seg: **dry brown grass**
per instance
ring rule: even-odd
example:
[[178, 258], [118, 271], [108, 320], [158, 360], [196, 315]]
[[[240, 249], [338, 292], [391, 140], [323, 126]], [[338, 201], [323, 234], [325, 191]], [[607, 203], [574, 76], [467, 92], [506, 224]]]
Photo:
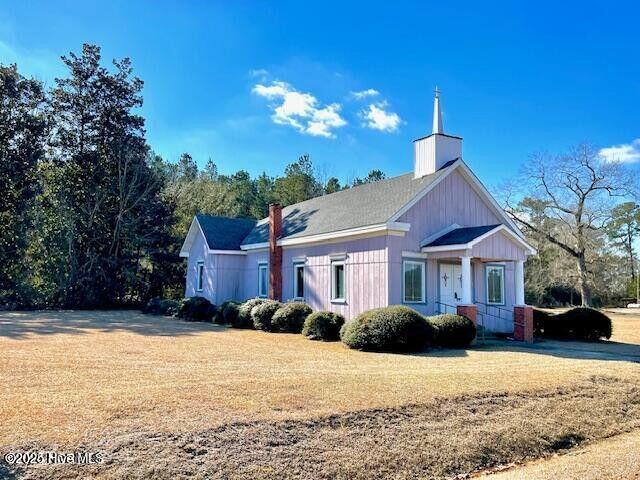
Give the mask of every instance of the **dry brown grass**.
[[588, 445], [584, 448], [580, 448], [563, 455], [559, 455], [549, 459], [539, 460], [515, 469], [493, 475], [486, 480], [555, 480], [559, 479], [568, 480], [624, 480], [640, 479], [640, 430], [620, 435]]
[[421, 478], [444, 479], [454, 475], [510, 462], [535, 458], [591, 440], [621, 433], [640, 426], [640, 389], [631, 383], [606, 377], [596, 377], [572, 386], [518, 394], [484, 394], [456, 397], [396, 408], [367, 410], [306, 420], [268, 421], [229, 424], [216, 428], [180, 434], [143, 432], [110, 438], [106, 437], [82, 446], [83, 450], [101, 450], [110, 463], [105, 465], [32, 468], [27, 470], [25, 478], [140, 478], [173, 479], [177, 478], [262, 479], [355, 479], [382, 478], [407, 479]]
[[[152, 432], [158, 435], [186, 435], [235, 422], [301, 420], [375, 408], [395, 408], [463, 395], [512, 394], [570, 386], [596, 375], [611, 376], [634, 385], [640, 385], [640, 368], [633, 362], [587, 359], [573, 351], [551, 353], [525, 349], [513, 344], [460, 351], [442, 351], [421, 355], [398, 355], [355, 352], [335, 343], [310, 342], [302, 336], [227, 329], [213, 325], [188, 323], [125, 311], [115, 312], [58, 312], [0, 313], [0, 381], [3, 386], [0, 403], [0, 445], [51, 444], [69, 445], [138, 432]], [[640, 317], [615, 316], [614, 333], [616, 341], [635, 340]]]

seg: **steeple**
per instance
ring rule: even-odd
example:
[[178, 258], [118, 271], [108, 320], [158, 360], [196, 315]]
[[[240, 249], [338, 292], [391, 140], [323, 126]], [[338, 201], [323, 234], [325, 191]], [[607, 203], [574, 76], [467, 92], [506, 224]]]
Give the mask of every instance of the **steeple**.
[[435, 94], [434, 98], [433, 115], [433, 123], [432, 134], [439, 134], [444, 133], [443, 130], [442, 118], [440, 106], [440, 92], [437, 85], [433, 93]]
[[444, 133], [443, 128], [442, 117], [440, 105], [440, 90], [436, 87], [434, 94], [433, 120], [432, 133], [425, 137], [414, 140], [414, 175], [416, 179], [433, 173], [437, 171], [450, 161], [456, 160], [462, 158], [462, 138]]

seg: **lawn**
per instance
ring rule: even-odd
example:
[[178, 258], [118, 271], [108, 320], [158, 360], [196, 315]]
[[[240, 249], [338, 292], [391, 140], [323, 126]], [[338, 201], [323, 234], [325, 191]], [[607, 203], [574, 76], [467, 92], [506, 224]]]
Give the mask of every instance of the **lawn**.
[[0, 449], [31, 448], [99, 448], [112, 461], [97, 467], [31, 468], [30, 475], [100, 476], [115, 479], [123, 476], [172, 478], [181, 475], [230, 478], [262, 477], [277, 478], [313, 476], [331, 478], [386, 476], [397, 478], [440, 477], [549, 454], [557, 450], [640, 428], [640, 367], [628, 358], [638, 353], [640, 316], [614, 314], [614, 341], [597, 345], [611, 356], [595, 359], [581, 343], [538, 351], [507, 342], [458, 351], [445, 350], [416, 355], [373, 354], [348, 350], [339, 343], [312, 342], [298, 335], [261, 333], [147, 316], [128, 311], [68, 312], [0, 313], [0, 380], [4, 386], [0, 400]]

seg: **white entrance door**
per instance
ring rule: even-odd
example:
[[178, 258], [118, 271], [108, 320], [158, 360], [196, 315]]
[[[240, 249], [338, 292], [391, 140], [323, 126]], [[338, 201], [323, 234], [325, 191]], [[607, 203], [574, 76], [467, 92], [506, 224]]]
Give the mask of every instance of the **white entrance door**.
[[462, 279], [461, 264], [440, 263], [439, 268], [439, 289], [440, 313], [456, 313], [456, 306], [462, 302]]

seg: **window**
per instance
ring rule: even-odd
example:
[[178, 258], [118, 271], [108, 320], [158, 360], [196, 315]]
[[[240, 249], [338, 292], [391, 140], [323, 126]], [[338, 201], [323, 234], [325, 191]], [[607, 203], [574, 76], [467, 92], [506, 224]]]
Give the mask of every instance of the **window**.
[[504, 266], [500, 265], [486, 265], [486, 282], [487, 304], [500, 305], [504, 305]]
[[198, 291], [202, 291], [203, 289], [204, 263], [203, 261], [202, 261], [198, 261], [197, 264], [196, 290]]
[[403, 299], [404, 303], [423, 303], [425, 300], [425, 263], [411, 260], [403, 260]]
[[260, 263], [258, 266], [258, 296], [263, 297], [267, 297], [268, 293], [268, 267], [267, 263]]
[[294, 297], [297, 299], [304, 299], [304, 263], [294, 263]]
[[345, 264], [344, 260], [331, 261], [331, 300], [334, 302], [344, 302], [346, 297], [345, 276]]

